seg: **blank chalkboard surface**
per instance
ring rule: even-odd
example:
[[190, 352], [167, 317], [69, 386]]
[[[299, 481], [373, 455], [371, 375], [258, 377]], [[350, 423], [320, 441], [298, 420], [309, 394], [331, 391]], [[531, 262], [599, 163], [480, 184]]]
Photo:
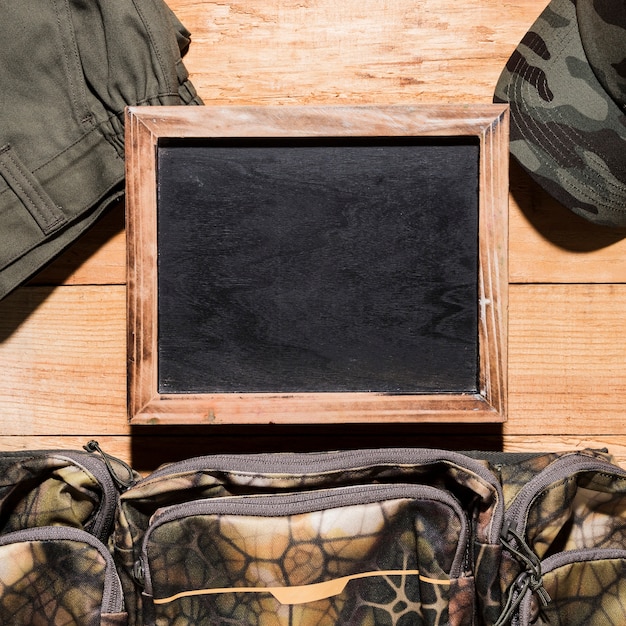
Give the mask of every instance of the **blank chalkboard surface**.
[[206, 424], [395, 421], [504, 421], [506, 412], [506, 366], [508, 109], [503, 105], [399, 106], [253, 107], [130, 107], [127, 111], [128, 368], [129, 416], [134, 423]]
[[157, 152], [158, 169], [159, 391], [183, 393], [231, 392], [374, 391], [394, 393], [441, 392], [476, 392], [478, 384], [477, 306], [478, 226], [478, 141], [434, 139], [378, 139], [370, 140], [318, 140], [161, 141]]

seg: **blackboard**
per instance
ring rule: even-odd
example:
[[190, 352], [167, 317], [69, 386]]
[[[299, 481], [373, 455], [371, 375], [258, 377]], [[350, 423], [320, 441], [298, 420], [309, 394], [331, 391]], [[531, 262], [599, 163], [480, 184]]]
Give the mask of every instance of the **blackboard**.
[[437, 107], [388, 106], [276, 107], [130, 107], [127, 111], [128, 368], [129, 416], [132, 423], [223, 423], [409, 421], [504, 421], [506, 413], [508, 110], [504, 105], [449, 105]]
[[162, 140], [158, 145], [157, 164], [159, 180], [157, 205], [159, 300], [159, 391], [163, 393], [376, 391], [389, 393], [476, 392], [478, 388], [478, 140], [474, 138], [377, 138], [366, 141], [329, 139]]

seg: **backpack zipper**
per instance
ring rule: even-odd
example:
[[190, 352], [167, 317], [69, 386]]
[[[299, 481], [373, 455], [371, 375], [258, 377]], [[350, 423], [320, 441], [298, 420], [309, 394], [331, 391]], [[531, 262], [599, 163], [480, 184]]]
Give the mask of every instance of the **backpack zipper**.
[[[538, 595], [540, 601], [545, 607], [550, 601], [549, 595], [543, 586], [542, 573], [545, 566], [524, 538], [526, 532], [527, 516], [535, 500], [552, 484], [584, 472], [596, 472], [619, 475], [626, 479], [626, 472], [608, 461], [573, 453], [558, 458], [536, 475], [518, 492], [506, 513], [501, 535], [501, 543], [521, 565], [522, 571], [509, 588], [507, 600], [499, 618], [494, 626], [502, 626], [510, 621], [529, 589]], [[569, 551], [563, 554], [569, 554], [577, 551]]]
[[[127, 469], [130, 475], [134, 476], [133, 470], [124, 462], [109, 455], [105, 456], [96, 441], [92, 441], [84, 447], [86, 452], [75, 450], [60, 450], [40, 451], [39, 455], [50, 455], [60, 459], [68, 460], [93, 476], [102, 489], [102, 496], [98, 510], [94, 513], [92, 522], [85, 529], [103, 542], [107, 540], [113, 524], [117, 507], [118, 496], [121, 491], [119, 480], [113, 470], [110, 458]], [[95, 455], [96, 450], [100, 453], [101, 457]], [[127, 488], [133, 484], [129, 482]]]
[[147, 477], [134, 484], [140, 486], [173, 474], [201, 471], [213, 472], [226, 472], [239, 475], [266, 475], [270, 477], [279, 477], [283, 474], [288, 479], [304, 476], [329, 474], [352, 470], [356, 471], [372, 469], [378, 467], [392, 467], [406, 468], [412, 466], [418, 468], [439, 463], [444, 463], [468, 473], [474, 474], [494, 492], [493, 516], [489, 530], [488, 543], [497, 544], [504, 515], [502, 490], [492, 471], [480, 462], [460, 453], [424, 448], [391, 448], [309, 453], [244, 454], [240, 455], [207, 455], [184, 460], [168, 465], [156, 470]]
[[451, 579], [462, 578], [467, 558], [467, 553], [471, 546], [469, 522], [459, 502], [452, 495], [430, 486], [405, 484], [375, 484], [373, 485], [359, 485], [277, 495], [230, 496], [192, 501], [163, 508], [156, 512], [143, 540], [141, 556], [135, 563], [133, 570], [134, 578], [144, 587], [147, 594], [152, 595], [153, 591], [147, 552], [152, 533], [160, 526], [189, 516], [210, 515], [215, 514], [272, 517], [302, 514], [329, 509], [380, 502], [397, 499], [421, 499], [435, 501], [449, 506], [460, 520], [459, 544], [449, 574]]

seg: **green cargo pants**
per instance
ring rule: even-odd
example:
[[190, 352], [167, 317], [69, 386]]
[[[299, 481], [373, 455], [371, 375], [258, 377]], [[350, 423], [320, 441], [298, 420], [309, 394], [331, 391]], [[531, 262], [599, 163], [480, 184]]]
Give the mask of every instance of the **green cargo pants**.
[[162, 0], [0, 0], [0, 251], [0, 299], [31, 276], [88, 228], [114, 199], [123, 194], [124, 168], [123, 114], [126, 105], [168, 105], [201, 104], [181, 59], [189, 43], [189, 34]]

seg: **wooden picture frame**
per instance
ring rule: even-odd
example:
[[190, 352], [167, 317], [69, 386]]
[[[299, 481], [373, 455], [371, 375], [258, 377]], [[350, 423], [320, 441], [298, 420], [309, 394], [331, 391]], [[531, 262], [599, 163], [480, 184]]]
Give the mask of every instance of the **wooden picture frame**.
[[[506, 420], [507, 378], [508, 109], [502, 104], [409, 106], [129, 107], [126, 116], [128, 295], [128, 411], [131, 424], [339, 423], [378, 422], [498, 422]], [[376, 155], [381, 147], [386, 151], [380, 162], [394, 168], [419, 158], [430, 179], [406, 193], [400, 185], [407, 176], [389, 171], [379, 179], [394, 179], [394, 186], [378, 197], [408, 196], [407, 206], [393, 204], [399, 215], [410, 214], [413, 221], [426, 213], [416, 202], [435, 179], [440, 180], [429, 205], [429, 215], [452, 211], [447, 190], [456, 190], [454, 166], [446, 178], [440, 175], [439, 153], [446, 163], [455, 163], [458, 154], [475, 154], [475, 170], [463, 169], [469, 192], [457, 191], [452, 197], [476, 206], [475, 232], [461, 220], [458, 228], [447, 226], [447, 233], [467, 232], [468, 252], [459, 256], [458, 264], [471, 269], [466, 281], [472, 298], [459, 296], [465, 325], [451, 331], [460, 341], [446, 348], [454, 361], [458, 346], [467, 346], [452, 373], [468, 368], [458, 381], [399, 386], [386, 380], [342, 385], [341, 380], [352, 375], [352, 365], [332, 367], [309, 389], [302, 389], [303, 382], [318, 378], [302, 355], [296, 357], [305, 370], [300, 379], [289, 374], [283, 386], [280, 373], [291, 369], [289, 359], [276, 368], [278, 374], [268, 382], [256, 372], [238, 382], [237, 369], [227, 370], [224, 386], [212, 387], [213, 374], [196, 365], [186, 341], [203, 343], [204, 322], [186, 314], [188, 292], [213, 288], [208, 279], [232, 283], [234, 278], [204, 279], [198, 287], [191, 269], [180, 278], [168, 276], [184, 259], [197, 257], [195, 269], [210, 250], [209, 266], [232, 267], [231, 258], [220, 263], [227, 250], [238, 247], [226, 238], [243, 221], [248, 229], [259, 228], [259, 220], [249, 223], [236, 201], [241, 189], [277, 187], [276, 195], [295, 194], [264, 235], [274, 248], [289, 240], [273, 240], [283, 221], [298, 220], [293, 198], [299, 198], [303, 188], [290, 185], [302, 173], [329, 166], [320, 177], [333, 179], [333, 189], [322, 191], [325, 205], [313, 227], [318, 238], [329, 239], [320, 229], [333, 213], [326, 205], [343, 192], [340, 175], [335, 178], [335, 155], [350, 162], [348, 173], [357, 191], [375, 185], [371, 178], [361, 179], [358, 155]], [[213, 217], [208, 228], [184, 227], [185, 221], [215, 214], [217, 188], [233, 220], [223, 225]], [[400, 220], [392, 216], [375, 235], [387, 250], [394, 247]], [[198, 351], [200, 362], [213, 364], [220, 359], [204, 355], [224, 329], [210, 329], [211, 336]], [[432, 255], [439, 258], [455, 255], [460, 246], [454, 237], [450, 242], [444, 240]], [[223, 163], [225, 156], [245, 159], [243, 165], [230, 163], [228, 170], [213, 175], [214, 165]], [[410, 347], [389, 358], [403, 367], [403, 359], [418, 361]], [[282, 151], [286, 147], [306, 156], [300, 169], [291, 169], [291, 152]], [[258, 354], [255, 346], [228, 346], [230, 353]], [[376, 293], [388, 278], [383, 271], [367, 289]], [[301, 281], [311, 255], [287, 289], [293, 290]], [[441, 225], [429, 224], [430, 240], [439, 241]], [[398, 303], [399, 311], [420, 308], [412, 299]], [[333, 294], [315, 292], [311, 302], [334, 300]], [[415, 320], [404, 318], [396, 325], [382, 320], [381, 327], [410, 326]], [[364, 266], [385, 255], [382, 250], [359, 260]], [[411, 241], [410, 219], [402, 227], [402, 242]], [[290, 181], [267, 173], [265, 163], [269, 162]], [[275, 203], [261, 193], [250, 206]], [[269, 182], [250, 180], [251, 172], [262, 171]], [[380, 340], [363, 349], [368, 355], [380, 350]], [[360, 224], [354, 245], [361, 250], [363, 228]], [[389, 343], [406, 344], [404, 337], [393, 335]], [[262, 323], [278, 317], [275, 305]], [[293, 266], [293, 249], [291, 258], [276, 257], [286, 265]], [[205, 304], [202, 296], [192, 305], [201, 311]], [[302, 350], [305, 355], [319, 349], [306, 345]], [[404, 277], [402, 264], [391, 272]], [[433, 205], [442, 194], [446, 198], [440, 207]], [[315, 319], [326, 316], [325, 310], [314, 312]], [[434, 356], [442, 366], [451, 359]], [[306, 188], [316, 187], [317, 180], [309, 179]], [[252, 281], [247, 275], [234, 282]], [[197, 241], [190, 233], [203, 233]], [[331, 334], [325, 344], [336, 343]], [[417, 256], [411, 263], [424, 264]], [[207, 209], [202, 198], [211, 199]], [[258, 256], [251, 265], [261, 265]], [[218, 226], [221, 234], [210, 234]], [[356, 360], [351, 353], [345, 362]]]

